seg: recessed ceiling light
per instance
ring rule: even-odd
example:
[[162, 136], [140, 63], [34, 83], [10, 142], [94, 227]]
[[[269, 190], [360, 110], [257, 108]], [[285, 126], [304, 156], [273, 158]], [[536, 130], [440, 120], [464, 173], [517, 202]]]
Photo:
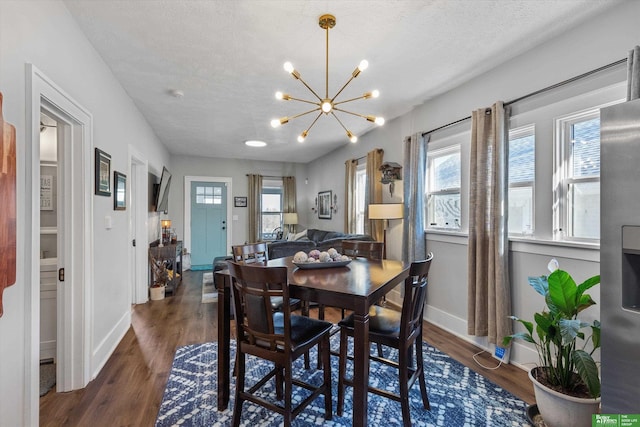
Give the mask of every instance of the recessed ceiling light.
[[267, 145], [267, 143], [263, 141], [257, 140], [249, 140], [245, 141], [245, 143], [247, 146], [254, 147], [263, 147]]

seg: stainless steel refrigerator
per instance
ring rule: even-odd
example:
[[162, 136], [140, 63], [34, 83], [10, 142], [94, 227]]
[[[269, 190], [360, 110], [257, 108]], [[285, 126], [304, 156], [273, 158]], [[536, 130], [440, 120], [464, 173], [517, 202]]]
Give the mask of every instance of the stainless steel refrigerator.
[[602, 346], [601, 351], [602, 401], [602, 414], [640, 414], [640, 99], [601, 109], [601, 236], [600, 264], [601, 276], [601, 302]]

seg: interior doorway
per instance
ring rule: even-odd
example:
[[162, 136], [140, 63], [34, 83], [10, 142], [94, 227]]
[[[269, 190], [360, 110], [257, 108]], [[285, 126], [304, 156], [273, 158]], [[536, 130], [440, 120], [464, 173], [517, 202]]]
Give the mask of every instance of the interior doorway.
[[58, 151], [57, 132], [58, 124], [55, 118], [41, 110], [40, 119], [40, 232], [39, 240], [40, 246], [40, 329], [39, 370], [40, 396], [44, 395], [56, 385], [57, 334], [58, 302], [57, 295], [58, 283], [58, 246], [63, 246], [62, 241], [58, 237], [58, 229], [59, 199], [63, 197], [59, 187], [58, 166]]
[[[26, 246], [31, 254], [25, 258], [25, 304], [26, 334], [23, 353], [27, 356], [25, 393], [28, 397], [24, 410], [25, 425], [37, 425], [39, 418], [39, 376], [41, 315], [40, 290], [41, 229], [40, 208], [41, 173], [40, 122], [42, 112], [56, 121], [57, 142], [57, 225], [56, 279], [58, 283], [56, 291], [56, 388], [58, 392], [84, 388], [91, 378], [91, 345], [90, 334], [92, 322], [91, 303], [92, 298], [93, 256], [92, 231], [93, 218], [92, 199], [92, 117], [88, 112], [32, 64], [27, 64], [27, 129], [25, 141], [25, 202], [26, 206], [25, 233]], [[64, 279], [64, 286], [59, 286], [60, 279]]]
[[148, 302], [147, 264], [147, 249], [149, 245], [147, 231], [148, 205], [148, 160], [130, 144], [129, 149], [129, 172], [127, 202], [129, 209], [129, 219], [130, 253], [131, 291], [131, 304], [139, 304]]

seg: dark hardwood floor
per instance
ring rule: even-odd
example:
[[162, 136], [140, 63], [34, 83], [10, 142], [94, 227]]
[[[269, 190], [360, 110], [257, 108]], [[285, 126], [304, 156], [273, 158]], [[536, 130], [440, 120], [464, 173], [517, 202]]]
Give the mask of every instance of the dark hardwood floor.
[[[40, 426], [153, 426], [155, 421], [176, 348], [185, 345], [217, 340], [217, 303], [201, 304], [202, 272], [185, 271], [183, 281], [176, 294], [161, 301], [154, 301], [132, 307], [132, 326], [129, 330], [97, 377], [85, 389], [64, 393], [56, 393], [54, 389], [40, 399]], [[511, 365], [504, 365], [496, 370], [486, 370], [477, 365], [471, 356], [479, 350], [474, 346], [431, 324], [425, 323], [424, 334], [426, 341], [528, 403], [534, 403], [532, 386], [525, 371]], [[495, 366], [495, 360], [487, 354], [479, 357], [484, 365]], [[339, 311], [328, 309], [327, 318], [332, 321], [338, 321]]]

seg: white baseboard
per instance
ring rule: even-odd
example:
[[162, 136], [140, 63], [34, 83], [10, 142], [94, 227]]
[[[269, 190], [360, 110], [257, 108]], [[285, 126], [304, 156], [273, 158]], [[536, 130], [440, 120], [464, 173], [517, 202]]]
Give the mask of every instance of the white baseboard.
[[91, 365], [92, 369], [91, 374], [91, 380], [95, 379], [98, 374], [104, 366], [128, 330], [131, 324], [131, 312], [128, 308], [120, 319], [109, 332], [105, 338], [98, 344], [92, 354], [92, 358]]
[[[424, 319], [454, 335], [476, 346], [480, 349], [493, 353], [494, 345], [488, 343], [487, 337], [478, 337], [467, 335], [467, 320], [453, 315], [442, 310], [427, 304], [425, 307], [425, 314]], [[530, 370], [532, 366], [537, 360], [537, 354], [535, 350], [526, 346], [522, 343], [514, 342], [511, 347], [509, 363], [526, 371]]]

